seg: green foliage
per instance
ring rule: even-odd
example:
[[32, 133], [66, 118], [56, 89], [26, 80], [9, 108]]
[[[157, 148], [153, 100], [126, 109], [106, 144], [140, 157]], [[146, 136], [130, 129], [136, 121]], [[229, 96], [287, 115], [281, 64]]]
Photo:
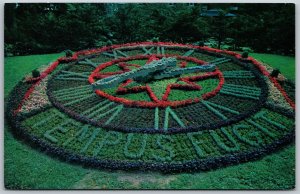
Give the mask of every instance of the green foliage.
[[239, 51], [240, 50], [244, 52], [249, 52], [247, 53], [251, 52], [255, 52], [249, 47], [239, 47]]
[[213, 48], [217, 48], [218, 46], [218, 42], [212, 37], [210, 38], [206, 39], [208, 40], [203, 44], [206, 46], [212, 47]]
[[242, 54], [242, 58], [248, 58], [248, 52], [243, 52]]
[[232, 50], [232, 46], [226, 44], [222, 44], [224, 45], [221, 45], [221, 49], [224, 50]]
[[110, 40], [108, 40], [106, 43], [107, 46], [110, 46], [114, 43]]
[[66, 50], [65, 52], [65, 56], [68, 57], [72, 57], [73, 54], [71, 50]]
[[199, 46], [204, 46], [204, 41], [199, 41], [195, 44]]
[[36, 69], [32, 71], [32, 77], [35, 78], [39, 77], [40, 76], [40, 72]]
[[148, 41], [157, 43], [158, 41], [159, 43], [159, 37], [153, 37], [152, 39], [148, 40]]
[[5, 57], [13, 56], [14, 50], [14, 45], [12, 44], [6, 44], [5, 42], [4, 47], [4, 51]]
[[275, 70], [274, 68], [270, 75], [272, 77], [279, 77], [277, 76], [281, 73], [280, 70], [276, 68]]
[[199, 91], [186, 91], [173, 89], [170, 94], [168, 98], [168, 100], [173, 100], [195, 98], [201, 97], [201, 95], [213, 90], [218, 86], [219, 80], [217, 79], [206, 79], [208, 80], [204, 80], [197, 82], [196, 83], [200, 85], [203, 88]]
[[[223, 45], [230, 45], [223, 49], [236, 49], [247, 46], [259, 52], [268, 52], [290, 54], [294, 54], [295, 48], [295, 8], [294, 4], [238, 4], [238, 10], [237, 17], [223, 17], [218, 18], [200, 17], [200, 8], [201, 4], [195, 4], [195, 6], [188, 6], [188, 4], [176, 4], [176, 6], [170, 6], [167, 4], [93, 4], [89, 3], [83, 4], [57, 3], [41, 4], [25, 4], [19, 3], [17, 7], [16, 4], [6, 4], [5, 9], [5, 51], [6, 55], [21, 55], [33, 53], [42, 53], [62, 51], [68, 48], [73, 50], [77, 50], [108, 45], [112, 43], [120, 43], [151, 40], [154, 36], [161, 41], [188, 42], [205, 41], [207, 45], [215, 48], [218, 47], [219, 42]], [[217, 39], [214, 43], [209, 40], [210, 37]], [[217, 7], [217, 5], [209, 5], [212, 7]]]

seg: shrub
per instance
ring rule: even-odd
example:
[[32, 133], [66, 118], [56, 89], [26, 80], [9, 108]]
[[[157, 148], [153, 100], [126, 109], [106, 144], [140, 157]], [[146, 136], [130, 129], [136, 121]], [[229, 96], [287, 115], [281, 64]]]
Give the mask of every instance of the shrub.
[[204, 46], [204, 42], [202, 41], [198, 41], [194, 43], [194, 45], [203, 47]]
[[273, 70], [270, 75], [272, 77], [279, 77], [277, 76], [281, 73], [279, 69], [277, 69], [277, 68]]
[[5, 42], [4, 47], [5, 58], [6, 57], [13, 56], [14, 54], [13, 55], [14, 49], [14, 45], [12, 44], [6, 44]]
[[106, 46], [106, 41], [104, 41], [98, 40], [100, 41], [95, 41], [94, 46], [98, 48], [101, 47]]
[[243, 52], [242, 54], [242, 58], [248, 58], [248, 52]]
[[154, 37], [150, 40], [153, 42], [159, 42], [159, 37]]
[[36, 69], [32, 71], [32, 77], [35, 78], [39, 77], [40, 76], [40, 72]]
[[232, 48], [232, 46], [225, 44], [226, 45], [221, 45], [221, 49], [224, 50], [231, 50]]
[[107, 40], [109, 41], [106, 41], [106, 45], [109, 46], [113, 45], [113, 42], [111, 40]]
[[234, 44], [235, 40], [232, 38], [227, 38], [224, 40], [225, 44], [231, 45]]
[[241, 51], [251, 53], [255, 51], [249, 47], [240, 47], [240, 49]]
[[217, 48], [218, 46], [218, 41], [213, 38], [209, 38], [205, 43], [204, 41], [204, 45], [212, 48]]
[[68, 57], [72, 57], [73, 55], [72, 51], [70, 50], [66, 50], [65, 52], [65, 56]]

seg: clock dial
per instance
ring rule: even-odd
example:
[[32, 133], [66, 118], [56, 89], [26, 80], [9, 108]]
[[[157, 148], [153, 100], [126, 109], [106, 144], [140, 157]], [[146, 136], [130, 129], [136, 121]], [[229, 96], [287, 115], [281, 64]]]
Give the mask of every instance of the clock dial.
[[[84, 122], [89, 122], [96, 126], [119, 131], [132, 132], [167, 133], [206, 130], [228, 125], [241, 120], [258, 111], [266, 99], [267, 87], [259, 71], [251, 64], [244, 63], [232, 58], [212, 53], [204, 53], [198, 50], [184, 47], [174, 53], [174, 48], [153, 46], [130, 48], [129, 50], [117, 48], [94, 56], [88, 59], [84, 59], [71, 66], [66, 66], [66, 70], [62, 70], [49, 81], [49, 97], [52, 102], [67, 114], [71, 112], [70, 116], [78, 118]], [[148, 66], [155, 61], [159, 62], [163, 57], [176, 59], [176, 71], [182, 71], [178, 75], [171, 77], [160, 76], [152, 74], [142, 81], [127, 78], [107, 88], [93, 90], [92, 86], [100, 81], [115, 79], [127, 73], [137, 72]], [[215, 68], [207, 72], [186, 72], [187, 68], [202, 67], [213, 64]], [[103, 55], [110, 56], [110, 60], [95, 65]], [[87, 72], [83, 65], [88, 66], [91, 71]], [[159, 79], [152, 79], [155, 75]], [[76, 87], [70, 86], [77, 83]], [[136, 55], [130, 55], [133, 51]], [[114, 109], [111, 107], [123, 107]], [[191, 116], [190, 111], [194, 112]], [[118, 110], [115, 114], [114, 110]]]
[[[168, 171], [207, 170], [219, 166], [248, 161], [271, 152], [292, 140], [294, 136], [294, 116], [293, 85], [289, 83], [283, 86], [270, 77], [265, 68], [253, 58], [242, 59], [238, 53], [190, 45], [167, 43], [150, 43], [146, 42], [111, 46], [92, 50], [80, 51], [74, 54], [72, 58], [61, 58], [46, 69], [38, 79], [20, 83], [12, 93], [8, 104], [10, 108], [6, 113], [14, 126], [22, 136], [52, 153], [70, 161], [85, 163], [93, 167], [130, 170], [135, 169]], [[32, 106], [37, 99], [46, 102]]]

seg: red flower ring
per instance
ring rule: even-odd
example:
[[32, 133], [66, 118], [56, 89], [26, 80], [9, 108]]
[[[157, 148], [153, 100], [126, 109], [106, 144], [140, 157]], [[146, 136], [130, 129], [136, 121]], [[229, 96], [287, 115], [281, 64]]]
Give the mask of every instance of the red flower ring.
[[[108, 99], [112, 101], [122, 103], [128, 106], [135, 106], [153, 108], [155, 107], [180, 106], [198, 102], [202, 99], [206, 99], [215, 96], [219, 92], [222, 87], [224, 83], [224, 79], [222, 73], [217, 68], [214, 72], [210, 72], [203, 75], [190, 76], [179, 78], [184, 84], [180, 84], [174, 83], [168, 84], [163, 95], [162, 99], [159, 99], [152, 90], [148, 84], [141, 86], [137, 86], [129, 88], [124, 88], [132, 82], [130, 79], [119, 85], [116, 91], [117, 94], [122, 94], [142, 92], [146, 92], [152, 101], [137, 101], [111, 95], [102, 90], [96, 90], [95, 92], [100, 96]], [[175, 57], [180, 60], [185, 60], [181, 62], [180, 67], [186, 67], [186, 61], [195, 63], [199, 65], [203, 65], [207, 63], [207, 62], [191, 57], [187, 57], [175, 55], [139, 55], [131, 57], [117, 59], [104, 63], [100, 64], [92, 73], [89, 77], [89, 81], [92, 85], [92, 83], [96, 82], [96, 79], [101, 79], [113, 75], [120, 74], [125, 72], [130, 71], [129, 66], [140, 67], [139, 65], [125, 63], [128, 61], [134, 60], [147, 59], [147, 63], [160, 58], [165, 57]], [[201, 86], [194, 82], [198, 81], [215, 77], [219, 79], [219, 83], [217, 87], [212, 91], [204, 94], [198, 98], [192, 98], [175, 101], [168, 100], [168, 97], [172, 89], [193, 90], [201, 90]], [[103, 73], [101, 71], [110, 66], [114, 65], [117, 64], [122, 70], [114, 72], [109, 72]]]

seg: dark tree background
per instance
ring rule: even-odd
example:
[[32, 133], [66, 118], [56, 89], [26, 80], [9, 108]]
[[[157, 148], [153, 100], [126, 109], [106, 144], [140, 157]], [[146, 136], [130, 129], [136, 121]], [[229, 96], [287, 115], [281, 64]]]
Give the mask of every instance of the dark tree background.
[[[20, 4], [5, 4], [5, 51], [6, 55], [19, 55], [43, 53], [60, 52], [67, 49], [78, 50], [103, 46], [109, 44], [143, 41], [157, 39], [164, 41], [191, 43], [202, 41], [206, 42], [212, 36], [224, 44], [227, 44], [222, 41], [229, 37], [234, 43], [234, 49], [241, 47], [250, 47], [256, 52], [264, 52], [282, 54], [294, 55], [295, 49], [295, 4], [234, 4], [239, 8], [234, 13], [236, 17], [212, 17], [200, 17], [202, 4], [134, 4], [130, 3], [124, 4], [95, 4], [89, 3], [83, 4], [47, 3], [22, 3]], [[205, 4], [210, 7], [215, 8], [222, 9], [224, 13], [229, 13], [231, 4]]]

